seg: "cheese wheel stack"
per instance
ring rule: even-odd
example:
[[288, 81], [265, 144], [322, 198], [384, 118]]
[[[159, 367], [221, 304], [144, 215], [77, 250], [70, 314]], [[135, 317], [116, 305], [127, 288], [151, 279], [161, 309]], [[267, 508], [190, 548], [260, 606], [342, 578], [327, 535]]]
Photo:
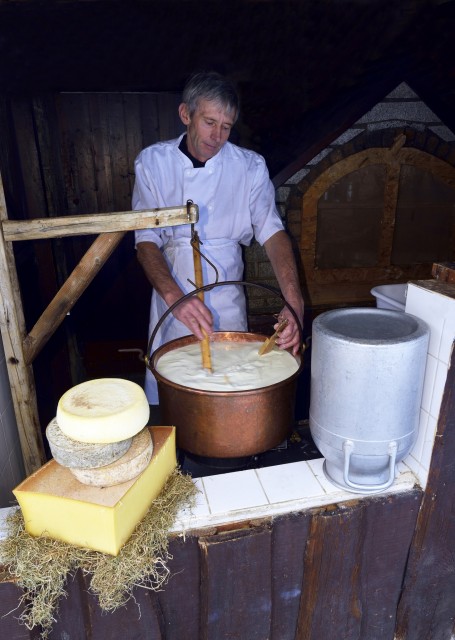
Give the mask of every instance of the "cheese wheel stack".
[[149, 464], [153, 451], [153, 443], [150, 432], [146, 427], [149, 416], [149, 405], [143, 389], [137, 384], [127, 380], [118, 378], [103, 378], [84, 382], [68, 390], [59, 400], [56, 418], [47, 426], [46, 433], [53, 458], [61, 465], [67, 467], [78, 480], [85, 484], [102, 487], [112, 486], [132, 479], [140, 474]]

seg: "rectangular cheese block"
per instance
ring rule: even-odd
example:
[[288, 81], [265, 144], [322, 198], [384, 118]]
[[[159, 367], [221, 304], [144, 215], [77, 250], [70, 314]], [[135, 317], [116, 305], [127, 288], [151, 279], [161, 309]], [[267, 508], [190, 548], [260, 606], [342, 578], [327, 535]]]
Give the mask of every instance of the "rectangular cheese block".
[[154, 448], [152, 458], [147, 468], [136, 478], [115, 486], [99, 488], [80, 483], [67, 468], [60, 465], [54, 460], [50, 461], [16, 487], [13, 491], [22, 510], [27, 532], [34, 536], [45, 535], [78, 546], [106, 553], [115, 556], [128, 539], [139, 521], [143, 518], [154, 499], [159, 495], [167, 479], [177, 465], [176, 456], [175, 427], [149, 427], [153, 438]]

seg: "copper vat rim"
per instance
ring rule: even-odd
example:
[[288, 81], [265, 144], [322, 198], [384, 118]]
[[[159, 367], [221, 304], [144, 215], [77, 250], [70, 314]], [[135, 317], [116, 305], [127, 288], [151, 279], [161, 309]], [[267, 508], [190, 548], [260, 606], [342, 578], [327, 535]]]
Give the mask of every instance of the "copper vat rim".
[[[172, 340], [163, 344], [154, 351], [147, 365], [158, 381], [176, 390], [193, 395], [203, 396], [207, 396], [215, 398], [226, 397], [240, 397], [267, 393], [274, 389], [288, 384], [297, 378], [303, 369], [303, 356], [294, 356], [288, 351], [299, 364], [297, 371], [287, 378], [273, 384], [246, 390], [230, 391], [218, 391], [197, 389], [179, 384], [169, 380], [163, 376], [156, 370], [155, 365], [161, 356], [175, 348], [199, 342], [195, 335], [191, 334]], [[249, 332], [225, 331], [218, 331], [211, 335], [210, 340], [216, 342], [228, 341], [237, 342], [260, 342], [265, 340], [268, 336], [261, 334]], [[225, 339], [230, 337], [230, 341]]]

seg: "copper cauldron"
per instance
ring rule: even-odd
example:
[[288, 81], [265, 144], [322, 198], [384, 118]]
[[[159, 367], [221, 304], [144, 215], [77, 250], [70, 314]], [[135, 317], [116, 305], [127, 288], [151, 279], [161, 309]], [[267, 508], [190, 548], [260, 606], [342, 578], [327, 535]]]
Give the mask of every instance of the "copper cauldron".
[[[145, 361], [157, 380], [162, 422], [176, 427], [177, 445], [183, 450], [198, 456], [212, 458], [235, 458], [254, 455], [268, 450], [282, 443], [288, 436], [294, 420], [295, 396], [298, 376], [303, 366], [302, 357], [296, 357], [300, 368], [287, 379], [265, 387], [243, 391], [209, 391], [189, 388], [167, 380], [155, 369], [160, 357], [169, 351], [199, 341], [195, 336], [189, 335], [163, 344]], [[265, 340], [267, 336], [248, 332], [215, 332], [210, 339], [216, 341], [252, 342]], [[281, 297], [280, 291], [264, 285], [254, 285], [272, 291]], [[231, 281], [217, 284], [254, 284]], [[178, 301], [197, 293], [197, 289]], [[155, 331], [150, 338], [149, 347], [153, 341]], [[216, 285], [208, 285], [200, 289], [208, 289]], [[167, 313], [173, 311], [175, 304]], [[164, 315], [157, 326], [164, 320]]]

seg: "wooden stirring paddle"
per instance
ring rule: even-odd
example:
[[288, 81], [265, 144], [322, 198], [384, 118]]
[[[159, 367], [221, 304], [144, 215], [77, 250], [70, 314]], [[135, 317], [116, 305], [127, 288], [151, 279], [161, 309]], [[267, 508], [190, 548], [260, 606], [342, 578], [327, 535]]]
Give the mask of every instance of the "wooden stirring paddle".
[[[194, 231], [191, 242], [193, 250], [193, 256], [196, 288], [201, 288], [203, 285], [202, 267], [201, 260], [201, 255], [199, 249], [199, 245], [200, 243], [197, 231]], [[204, 329], [202, 330], [204, 337], [201, 343], [202, 362], [203, 368], [207, 369], [213, 372], [212, 368], [209, 338]], [[202, 291], [197, 294], [199, 300], [204, 301], [204, 292]]]
[[285, 320], [281, 321], [274, 334], [270, 338], [266, 339], [259, 349], [258, 354], [260, 356], [270, 352], [273, 348], [275, 344], [277, 338], [281, 332], [288, 324], [288, 319], [283, 319]]

